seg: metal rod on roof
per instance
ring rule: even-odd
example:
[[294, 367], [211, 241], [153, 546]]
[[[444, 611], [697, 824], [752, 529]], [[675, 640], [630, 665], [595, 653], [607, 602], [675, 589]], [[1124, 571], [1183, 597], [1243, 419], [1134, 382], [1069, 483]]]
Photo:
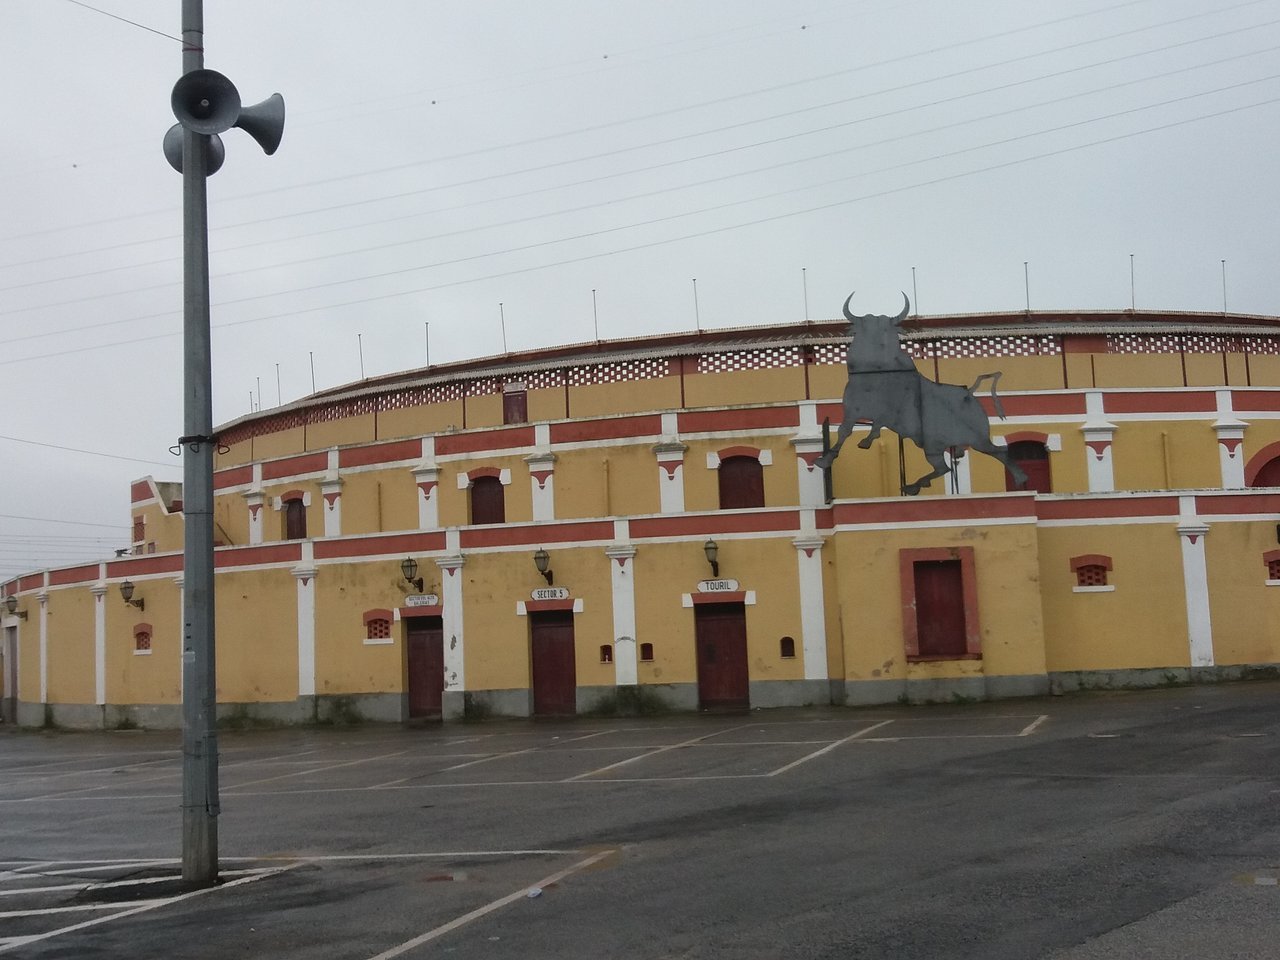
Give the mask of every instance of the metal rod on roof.
[[314, 352], [309, 350], [311, 381], [313, 395], [316, 391], [314, 361]]
[[593, 316], [593, 325], [596, 343], [600, 341], [598, 325], [597, 291], [595, 287], [592, 290]]
[[1028, 261], [1024, 261], [1024, 284], [1026, 300], [1026, 312], [1030, 313], [1029, 292], [1029, 270]]
[[1227, 286], [1226, 259], [1221, 259], [1222, 273], [1223, 303], [1223, 310], [1224, 316], [1227, 312]]
[[911, 272], [912, 270], [913, 303], [915, 308], [914, 313], [915, 316], [919, 316], [919, 307], [918, 294], [916, 280], [916, 267], [912, 265]]
[[1134, 253], [1129, 254], [1130, 264], [1131, 292], [1131, 311], [1136, 311], [1135, 275], [1134, 272]]
[[698, 307], [697, 284], [696, 278], [693, 278], [692, 281], [695, 312], [695, 323], [697, 332], [701, 332], [699, 307]]
[[358, 349], [360, 369], [360, 376], [362, 380], [365, 379], [365, 375], [363, 359], [362, 340], [362, 334], [358, 334]]
[[275, 364], [277, 387], [277, 406], [281, 406], [282, 404], [281, 384], [280, 377], [280, 363]]
[[810, 318], [807, 290], [807, 268], [802, 267], [802, 282], [803, 290], [804, 312], [804, 320], [807, 322]]
[[261, 393], [261, 378], [259, 376], [255, 378], [256, 382], [257, 404], [257, 408], [260, 412], [262, 408]]
[[424, 321], [425, 360], [425, 366], [430, 367], [429, 323]]
[[504, 306], [503, 302], [499, 303], [501, 332], [502, 338], [503, 352], [505, 355], [508, 351], [505, 327], [505, 319]]

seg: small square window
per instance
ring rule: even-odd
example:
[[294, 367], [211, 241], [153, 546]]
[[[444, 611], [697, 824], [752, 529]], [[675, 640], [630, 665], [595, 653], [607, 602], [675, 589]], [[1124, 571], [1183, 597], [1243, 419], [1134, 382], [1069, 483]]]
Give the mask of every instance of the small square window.
[[151, 651], [151, 634], [143, 631], [135, 634], [135, 651]]
[[792, 659], [796, 657], [795, 639], [790, 636], [783, 636], [780, 640], [780, 657], [786, 659]]
[[367, 639], [374, 640], [385, 640], [391, 638], [391, 625], [389, 620], [380, 618], [372, 619], [367, 622]]
[[1107, 585], [1107, 568], [1100, 564], [1087, 564], [1076, 568], [1077, 586], [1084, 587]]
[[1109, 574], [1112, 569], [1112, 562], [1110, 556], [1091, 554], [1070, 558], [1070, 567], [1076, 578], [1073, 592], [1107, 592], [1114, 591], [1115, 587], [1109, 583]]
[[1270, 582], [1280, 582], [1280, 551], [1272, 551], [1265, 556], [1267, 567], [1267, 580]]
[[600, 662], [608, 664], [613, 662], [613, 647], [609, 644], [604, 644], [600, 646]]
[[642, 661], [653, 661], [654, 657], [653, 644], [646, 642], [639, 645], [639, 659]]

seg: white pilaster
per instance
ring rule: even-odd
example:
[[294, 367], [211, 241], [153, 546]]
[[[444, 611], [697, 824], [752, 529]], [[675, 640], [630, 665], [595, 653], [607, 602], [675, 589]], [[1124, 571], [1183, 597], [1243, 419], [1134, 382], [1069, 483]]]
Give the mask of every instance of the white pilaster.
[[444, 652], [445, 691], [459, 692], [465, 690], [464, 658], [463, 581], [460, 572], [466, 560], [458, 551], [459, 541], [457, 528], [450, 528], [446, 533], [446, 549], [451, 551], [450, 555], [438, 558], [436, 562], [442, 571], [441, 584], [442, 617]]
[[792, 542], [797, 550], [802, 652], [805, 680], [828, 679], [827, 642], [825, 630], [825, 610], [821, 552], [825, 542], [823, 538], [812, 534], [804, 534]]
[[[107, 584], [100, 579], [89, 588], [95, 601], [94, 608], [95, 694], [95, 703], [103, 706], [106, 702], [106, 619], [104, 598], [108, 590]], [[105, 576], [105, 564], [101, 564], [99, 571], [100, 578]]]
[[798, 477], [800, 507], [810, 509], [821, 508], [826, 505], [825, 492], [824, 471], [815, 464], [822, 451], [822, 438], [818, 436], [797, 436], [790, 441], [796, 453]]
[[610, 563], [612, 593], [615, 681], [617, 685], [635, 685], [638, 681], [638, 649], [636, 639], [636, 619], [634, 573], [635, 546], [626, 542], [608, 547], [605, 551]]
[[683, 473], [686, 445], [675, 439], [668, 439], [655, 444], [653, 448], [658, 462], [660, 493], [660, 511], [665, 514], [685, 512]]
[[1205, 539], [1210, 527], [1196, 514], [1195, 496], [1179, 497], [1180, 513], [1177, 530], [1181, 541], [1190, 662], [1192, 667], [1215, 665], [1214, 657], [1205, 551]]
[[324, 537], [340, 537], [342, 532], [341, 511], [341, 490], [343, 482], [339, 475], [339, 451], [332, 447], [328, 452], [328, 465], [325, 476], [321, 482], [321, 491], [323, 503]]
[[1085, 395], [1086, 407], [1086, 419], [1081, 428], [1086, 449], [1088, 488], [1090, 492], [1110, 492], [1115, 490], [1112, 447], [1116, 426], [1105, 419], [1102, 391], [1087, 391]]
[[308, 540], [301, 542], [302, 553], [299, 564], [291, 571], [297, 582], [297, 645], [298, 697], [314, 696], [316, 692], [316, 676], [315, 581], [317, 569], [314, 563], [313, 542]]
[[553, 453], [540, 452], [528, 455], [524, 458], [529, 467], [532, 497], [533, 520], [538, 521], [555, 520], [554, 473], [556, 457]]
[[48, 704], [48, 608], [49, 594], [43, 590], [37, 596], [39, 607], [39, 662], [40, 704]]
[[1244, 471], [1243, 436], [1247, 423], [1236, 418], [1233, 411], [1231, 390], [1217, 390], [1216, 394], [1218, 418], [1213, 425], [1217, 438], [1220, 458], [1221, 484], [1224, 489], [1241, 489], [1246, 487]]
[[263, 530], [265, 507], [265, 500], [262, 491], [251, 491], [243, 494], [249, 514], [249, 545], [260, 545], [263, 541]]

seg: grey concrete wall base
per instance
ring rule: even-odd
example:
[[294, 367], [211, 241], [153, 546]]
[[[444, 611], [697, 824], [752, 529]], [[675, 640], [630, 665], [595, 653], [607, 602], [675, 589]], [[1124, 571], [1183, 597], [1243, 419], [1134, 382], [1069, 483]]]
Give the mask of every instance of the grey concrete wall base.
[[46, 714], [45, 704], [18, 701], [16, 705], [16, 722], [19, 727], [37, 728], [45, 726], [52, 719], [51, 714]]
[[644, 691], [644, 696], [655, 696], [671, 710], [676, 712], [687, 711], [697, 711], [699, 707], [698, 689], [696, 683], [647, 684], [640, 684]]
[[1094, 671], [1072, 671], [1054, 672], [1049, 675], [1051, 692], [1057, 694], [1069, 693], [1081, 690], [1102, 689], [1138, 689], [1189, 684], [1191, 680], [1191, 669], [1186, 667], [1169, 667], [1165, 668], [1150, 668]]
[[315, 718], [314, 705], [310, 697], [288, 701], [225, 703], [217, 703], [216, 720], [219, 727], [232, 729], [294, 725], [313, 723]]
[[461, 709], [455, 716], [446, 715], [446, 719], [460, 719], [481, 720], [493, 717], [528, 717], [532, 715], [532, 692], [527, 689], [501, 689], [468, 691], [458, 695], [462, 698]]
[[47, 725], [70, 730], [100, 730], [104, 728], [105, 706], [96, 704], [48, 704]]
[[460, 691], [443, 691], [442, 696], [442, 720], [446, 722], [464, 719], [465, 711], [465, 701], [466, 695]]
[[844, 703], [849, 706], [867, 706], [891, 703], [907, 703], [907, 682], [903, 680], [850, 680], [844, 682]]
[[[576, 687], [576, 713], [581, 714], [588, 714], [601, 711], [601, 707], [610, 703], [618, 704], [619, 698], [619, 687], [612, 685], [605, 685], [583, 686]], [[621, 694], [624, 699], [629, 694]]]
[[986, 676], [986, 699], [1005, 699], [1044, 696], [1050, 694], [1050, 680], [1048, 674], [1032, 675]]
[[364, 693], [360, 694], [337, 695], [327, 694], [314, 697], [300, 697], [298, 701], [300, 712], [310, 712], [316, 723], [334, 724], [383, 723], [399, 723], [407, 719], [407, 695], [400, 693]]
[[626, 685], [580, 687], [578, 693], [578, 706], [580, 714], [600, 716], [646, 716], [697, 709], [696, 685], [664, 684], [624, 684]]
[[787, 680], [783, 681], [751, 681], [749, 685], [750, 707], [755, 708], [796, 707], [820, 705], [828, 705], [832, 702], [831, 695], [831, 686], [828, 680]]
[[844, 681], [844, 703], [852, 707], [890, 703], [940, 703], [973, 700], [986, 700], [1041, 696], [1051, 692], [1051, 678], [1047, 675], [1010, 675], [996, 676], [917, 680], [896, 679], [892, 680]]
[[906, 688], [907, 702], [915, 704], [938, 703], [968, 701], [979, 701], [987, 699], [987, 685], [985, 676], [956, 678], [932, 678], [907, 681]]

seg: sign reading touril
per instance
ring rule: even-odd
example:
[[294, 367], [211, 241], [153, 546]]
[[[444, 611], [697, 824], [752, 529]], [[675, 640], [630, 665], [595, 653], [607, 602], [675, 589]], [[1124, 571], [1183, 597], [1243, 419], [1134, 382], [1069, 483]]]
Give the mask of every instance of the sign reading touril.
[[733, 579], [712, 579], [698, 582], [698, 591], [705, 593], [730, 592], [735, 592], [739, 591], [739, 582]]
[[411, 607], [438, 606], [440, 602], [438, 595], [430, 594], [424, 595], [409, 595], [405, 597], [404, 606]]
[[570, 589], [563, 587], [545, 587], [533, 589], [531, 596], [533, 600], [537, 601], [554, 600], [565, 600], [570, 598]]

